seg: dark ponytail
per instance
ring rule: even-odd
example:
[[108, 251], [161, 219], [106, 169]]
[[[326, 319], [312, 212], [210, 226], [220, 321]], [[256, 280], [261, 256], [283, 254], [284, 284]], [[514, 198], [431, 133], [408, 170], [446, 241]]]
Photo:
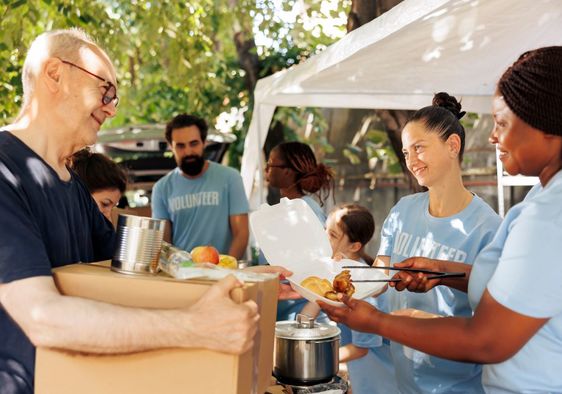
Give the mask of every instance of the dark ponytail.
[[408, 122], [421, 122], [430, 130], [437, 133], [444, 142], [452, 135], [456, 134], [460, 137], [461, 143], [459, 154], [459, 162], [462, 162], [465, 144], [465, 130], [459, 120], [467, 113], [461, 110], [461, 103], [454, 97], [444, 92], [440, 92], [434, 95], [431, 106], [424, 107], [414, 113]]

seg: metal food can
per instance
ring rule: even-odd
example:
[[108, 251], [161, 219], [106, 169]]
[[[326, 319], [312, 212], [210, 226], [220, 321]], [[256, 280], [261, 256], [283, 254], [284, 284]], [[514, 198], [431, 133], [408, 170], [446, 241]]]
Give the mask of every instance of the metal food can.
[[163, 219], [155, 219], [139, 216], [120, 214], [117, 223], [117, 238], [115, 250], [111, 264], [111, 270], [128, 274], [154, 274], [157, 272], [159, 257], [167, 221]]

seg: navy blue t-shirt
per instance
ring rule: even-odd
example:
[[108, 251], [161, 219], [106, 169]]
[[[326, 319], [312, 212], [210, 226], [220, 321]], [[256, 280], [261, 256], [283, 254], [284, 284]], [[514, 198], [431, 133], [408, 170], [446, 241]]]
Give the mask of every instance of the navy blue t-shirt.
[[[0, 284], [37, 276], [50, 276], [52, 268], [79, 262], [89, 262], [110, 259], [113, 252], [115, 237], [112, 225], [101, 213], [86, 187], [74, 172], [69, 181], [62, 181], [54, 170], [47, 163], [20, 140], [11, 133], [5, 131], [0, 133]], [[19, 393], [32, 393], [35, 357], [35, 348], [20, 328], [0, 305], [0, 392]]]

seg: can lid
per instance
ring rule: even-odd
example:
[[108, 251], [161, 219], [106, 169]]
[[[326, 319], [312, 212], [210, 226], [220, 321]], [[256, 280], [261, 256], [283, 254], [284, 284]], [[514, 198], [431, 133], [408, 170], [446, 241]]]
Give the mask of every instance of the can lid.
[[333, 338], [339, 335], [341, 331], [337, 326], [329, 324], [315, 322], [314, 319], [306, 315], [299, 314], [296, 321], [280, 321], [276, 323], [275, 332], [276, 337], [279, 338], [301, 340], [319, 340]]

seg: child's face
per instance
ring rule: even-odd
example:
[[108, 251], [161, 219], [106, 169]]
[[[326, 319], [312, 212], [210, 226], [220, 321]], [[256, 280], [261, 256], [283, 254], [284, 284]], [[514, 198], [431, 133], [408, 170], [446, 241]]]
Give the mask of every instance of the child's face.
[[352, 253], [352, 244], [349, 239], [349, 238], [343, 231], [339, 224], [339, 217], [341, 216], [341, 212], [338, 216], [339, 210], [329, 215], [326, 224], [326, 231], [328, 235], [330, 244], [332, 248], [333, 255], [340, 253], [350, 258]]

